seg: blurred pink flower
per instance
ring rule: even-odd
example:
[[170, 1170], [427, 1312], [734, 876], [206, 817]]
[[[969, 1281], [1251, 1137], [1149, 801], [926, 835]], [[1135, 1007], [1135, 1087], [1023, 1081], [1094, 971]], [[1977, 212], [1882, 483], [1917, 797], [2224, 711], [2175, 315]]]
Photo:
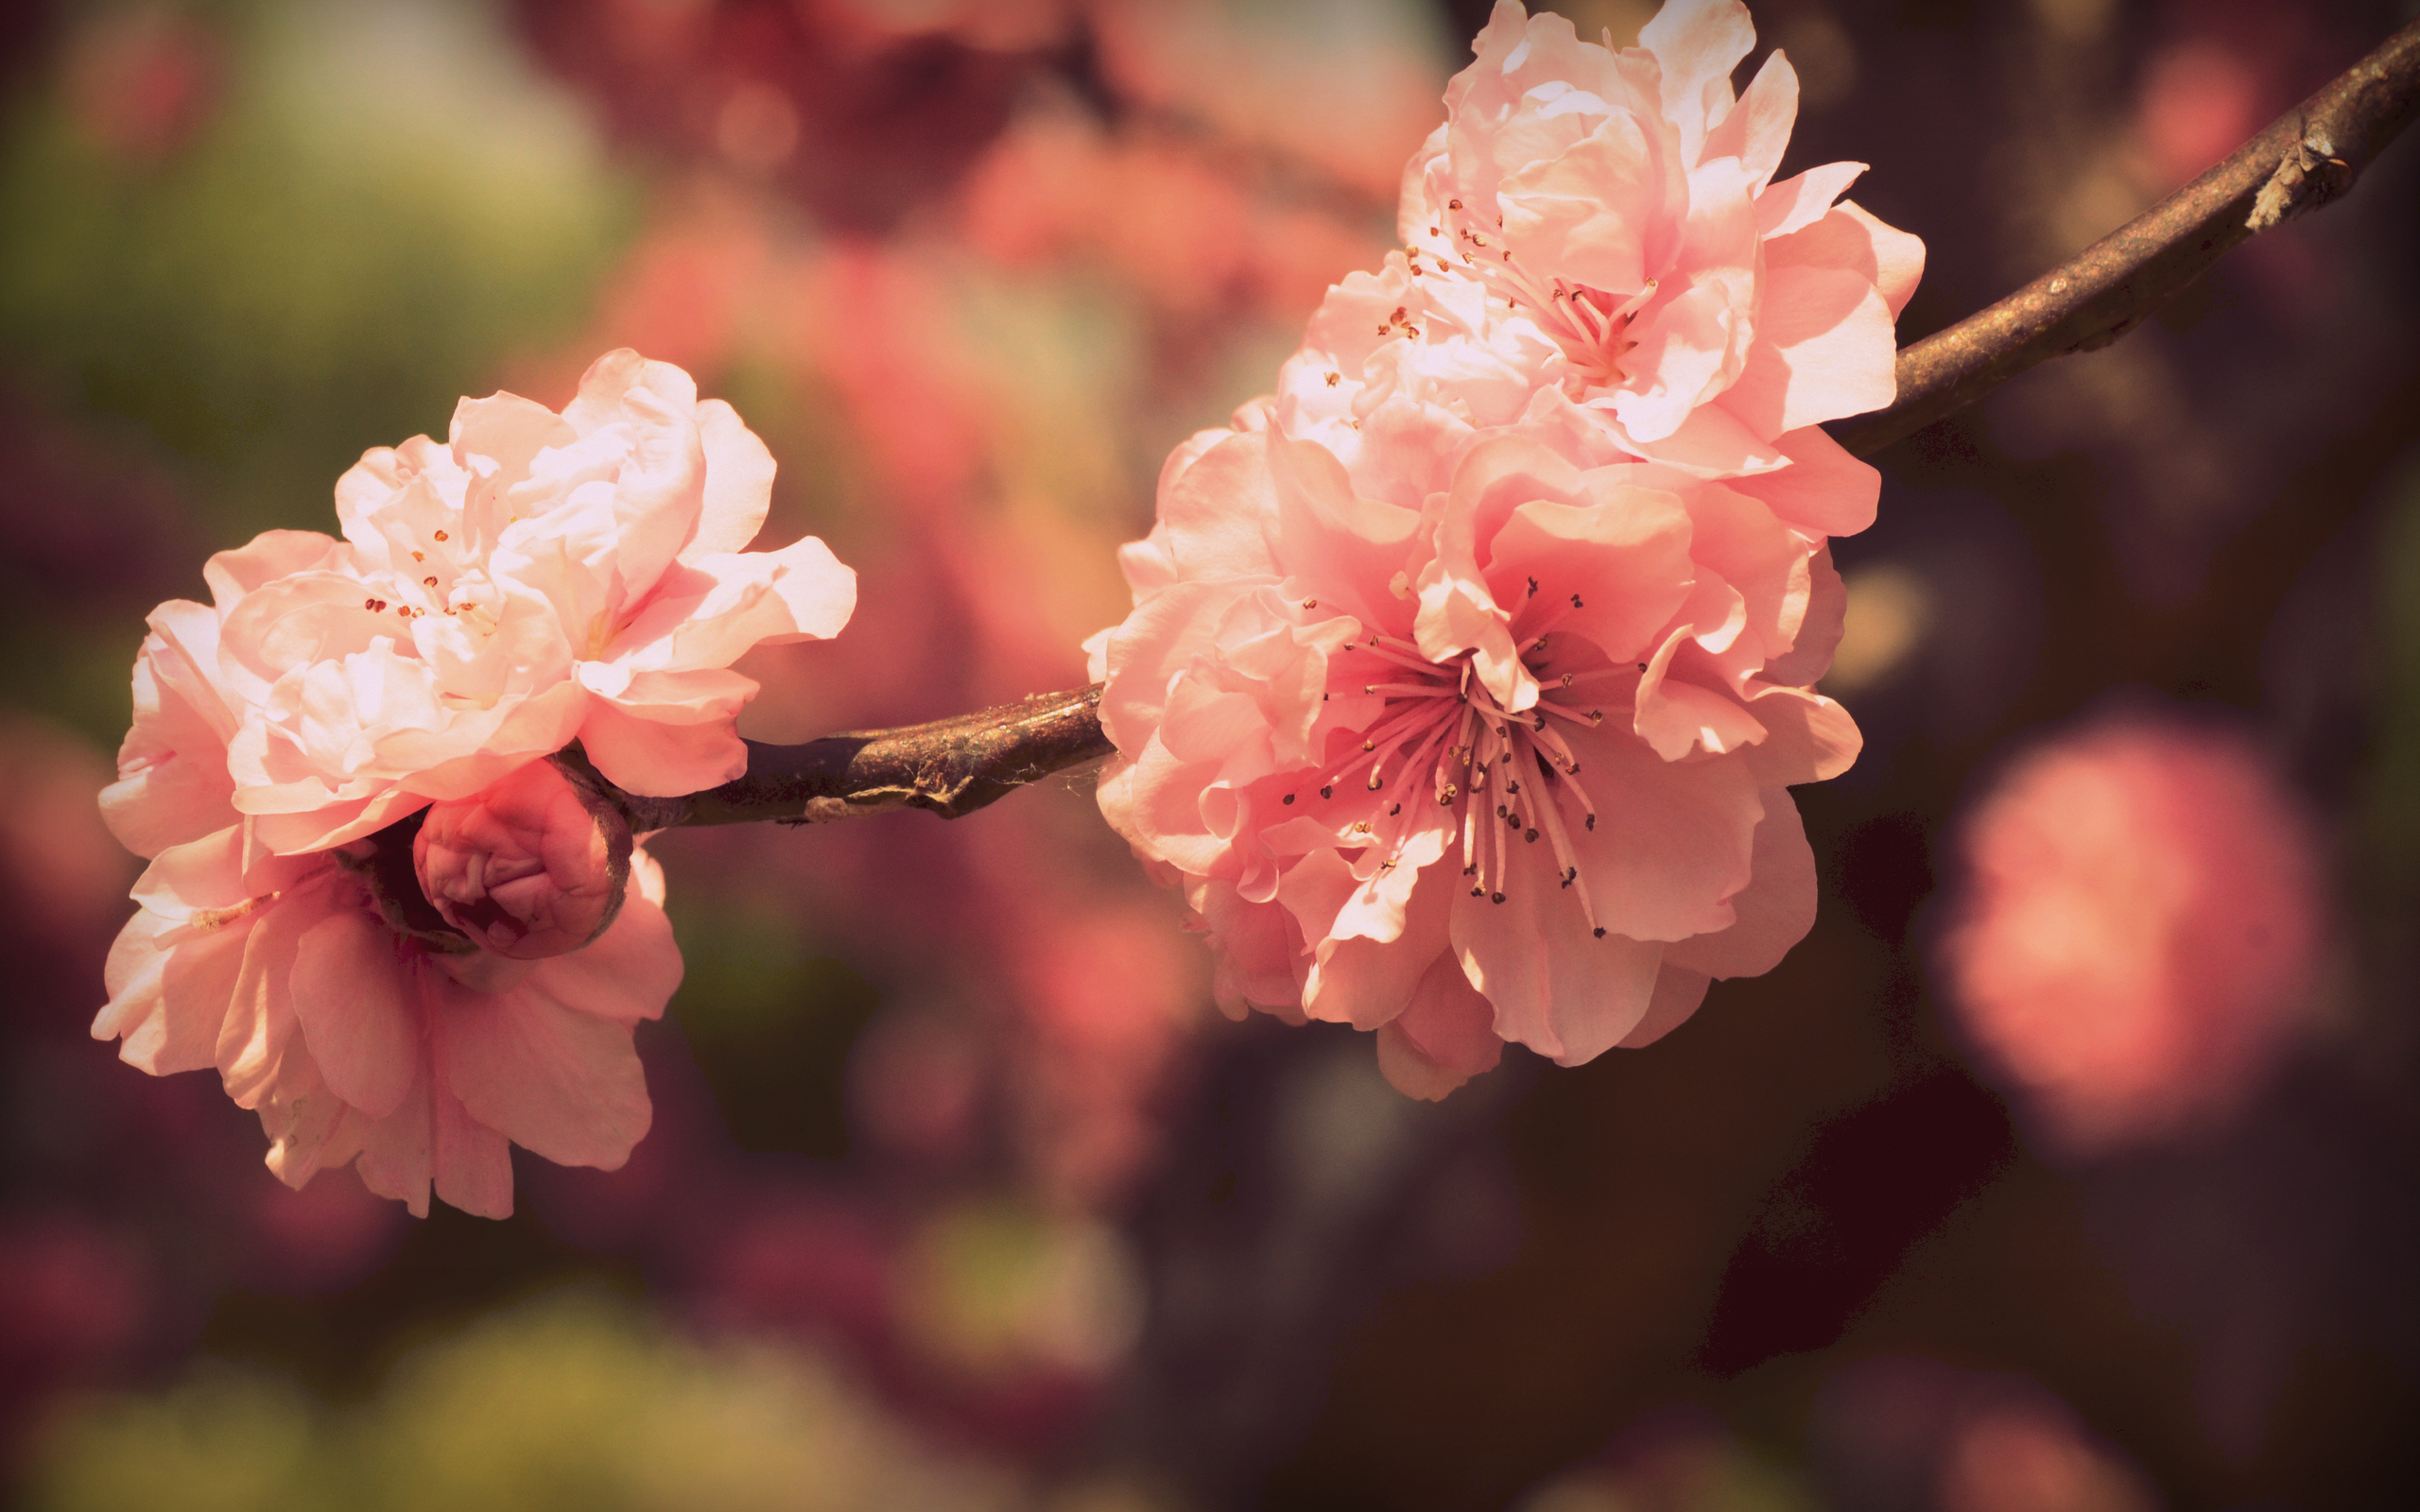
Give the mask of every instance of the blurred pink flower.
[[631, 849], [630, 832], [619, 815], [590, 790], [576, 783], [551, 760], [524, 766], [469, 799], [444, 800], [431, 806], [414, 840], [414, 866], [421, 890], [447, 922], [485, 949], [513, 959], [542, 959], [579, 949], [603, 932], [623, 902]]
[[1361, 496], [1326, 449], [1267, 431], [1199, 437], [1169, 459], [1153, 535], [1123, 554], [1137, 608], [1090, 644], [1104, 728], [1118, 749], [1100, 780], [1102, 812], [1162, 876], [1182, 882], [1219, 958], [1217, 995], [1232, 1014], [1248, 1005], [1381, 1030], [1381, 1067], [1407, 1092], [1440, 1097], [1517, 1040], [1568, 1066], [1662, 1035], [1693, 1011], [1711, 978], [1766, 971], [1812, 922], [1813, 863], [1785, 785], [1832, 776], [1852, 761], [1859, 740], [1844, 711], [1806, 688], [1837, 636], [1841, 603], [1810, 543], [1750, 496], [1658, 469], [1574, 466], [1530, 435], [1494, 436], [1463, 453], [1443, 491], [1417, 509]]
[[[371, 833], [436, 799], [461, 798], [577, 737], [601, 772], [630, 791], [662, 796], [702, 790], [737, 774], [746, 760], [733, 722], [757, 685], [728, 666], [754, 644], [834, 635], [854, 608], [855, 577], [813, 537], [770, 554], [744, 550], [766, 514], [774, 463], [761, 442], [721, 401], [698, 402], [686, 373], [623, 350], [598, 359], [562, 416], [509, 393], [460, 404], [447, 447], [423, 438], [369, 453], [337, 485], [342, 542], [312, 532], [271, 531], [206, 569], [216, 608], [164, 606], [193, 662], [225, 691], [193, 706], [227, 751], [215, 791], [255, 820], [252, 840], [283, 854], [320, 850]], [[147, 855], [201, 820], [176, 775], [178, 741], [154, 742], [140, 709], [106, 807], [130, 847]]]
[[[1883, 406], [1893, 398], [1894, 319], [1922, 272], [1923, 244], [1840, 198], [1863, 165], [1833, 163], [1772, 183], [1796, 111], [1796, 77], [1778, 50], [1736, 100], [1728, 75], [1752, 47], [1754, 33], [1738, 0], [1672, 0], [1642, 34], [1643, 47], [1616, 53], [1578, 40], [1569, 21], [1502, 0], [1474, 45], [1478, 58], [1447, 87], [1447, 116], [1406, 168], [1400, 217], [1407, 250], [1336, 288], [1281, 378], [1274, 416], [1291, 434], [1319, 438], [1344, 459], [1361, 491], [1418, 507], [1475, 430], [1521, 422], [1559, 434], [1576, 461], [1653, 460], [1702, 476], [1734, 477], [1788, 517], [1832, 535], [1871, 524], [1877, 476], [1817, 428], [1817, 422]], [[1376, 493], [1363, 453], [1386, 447], [1388, 493]], [[1415, 441], [1434, 461], [1426, 470], [1400, 465]]]
[[1939, 1504], [1945, 1512], [2154, 1512], [2160, 1502], [2139, 1471], [2096, 1441], [2061, 1401], [2021, 1400], [1984, 1413], [1962, 1425], [1948, 1451], [1939, 1484]]
[[1983, 1055], [2057, 1144], [2082, 1153], [2159, 1135], [2230, 1114], [2309, 1014], [2324, 921], [2320, 860], [2309, 825], [2254, 745], [2239, 735], [2181, 722], [2135, 717], [2103, 723], [2029, 754], [2012, 766], [1966, 824], [1959, 842], [1966, 882], [1941, 952], [1957, 1007]]

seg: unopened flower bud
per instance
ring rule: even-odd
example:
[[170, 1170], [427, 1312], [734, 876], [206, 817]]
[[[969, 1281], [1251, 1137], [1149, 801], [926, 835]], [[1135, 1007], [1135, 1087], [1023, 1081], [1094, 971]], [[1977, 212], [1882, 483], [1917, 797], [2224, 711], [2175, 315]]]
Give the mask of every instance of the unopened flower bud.
[[422, 890], [446, 920], [489, 953], [530, 961], [576, 951], [601, 933], [621, 906], [633, 844], [626, 823], [609, 804], [550, 760], [530, 763], [473, 797], [432, 804], [414, 844], [414, 861]]

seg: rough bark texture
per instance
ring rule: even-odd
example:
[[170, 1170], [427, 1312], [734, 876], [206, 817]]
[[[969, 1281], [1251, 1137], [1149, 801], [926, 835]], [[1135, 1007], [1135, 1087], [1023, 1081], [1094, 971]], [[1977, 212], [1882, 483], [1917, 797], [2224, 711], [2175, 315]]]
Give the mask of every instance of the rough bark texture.
[[925, 724], [884, 730], [843, 732], [792, 747], [749, 742], [749, 768], [744, 776], [707, 792], [669, 799], [619, 794], [618, 799], [634, 831], [769, 819], [794, 824], [824, 822], [889, 809], [921, 808], [950, 819], [981, 808], [1019, 786], [1104, 757], [1113, 750], [1098, 723], [1100, 687], [1033, 696], [1016, 703]]
[[[2063, 266], [1985, 310], [1899, 352], [1896, 401], [1888, 408], [1831, 427], [1850, 452], [1866, 456], [1980, 398], [2002, 382], [2050, 357], [2102, 347], [2134, 327], [2249, 236], [2342, 196], [2372, 159], [2420, 112], [2420, 24], [2415, 22], [2211, 170]], [[671, 799], [615, 795], [634, 831], [763, 819], [807, 824], [895, 808], [920, 808], [952, 818], [989, 804], [1014, 787], [1100, 759], [1113, 751], [1098, 722], [1098, 684], [919, 726], [837, 734], [791, 747], [751, 743], [747, 775], [708, 792]]]

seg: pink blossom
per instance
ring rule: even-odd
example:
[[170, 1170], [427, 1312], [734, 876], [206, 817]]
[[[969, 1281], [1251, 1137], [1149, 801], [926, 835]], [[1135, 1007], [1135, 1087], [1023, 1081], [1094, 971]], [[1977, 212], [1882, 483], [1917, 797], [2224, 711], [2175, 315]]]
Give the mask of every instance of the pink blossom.
[[[259, 1114], [272, 1142], [267, 1161], [283, 1181], [299, 1188], [321, 1168], [354, 1162], [369, 1188], [425, 1214], [430, 1192], [464, 1211], [496, 1217], [511, 1211], [508, 1141], [562, 1163], [618, 1166], [649, 1123], [649, 1105], [631, 1035], [637, 1020], [658, 1016], [681, 976], [681, 959], [663, 911], [661, 871], [639, 850], [630, 853], [631, 893], [606, 930], [584, 949], [541, 960], [515, 960], [482, 950], [417, 911], [407, 867], [383, 871], [372, 841], [305, 854], [277, 855], [257, 843], [258, 823], [233, 808], [224, 743], [239, 704], [215, 653], [218, 617], [204, 606], [172, 601], [156, 610], [135, 673], [136, 720], [103, 811], [123, 842], [153, 860], [133, 892], [139, 908], [112, 946], [105, 976], [111, 998], [94, 1022], [95, 1038], [122, 1040], [121, 1057], [154, 1075], [216, 1067], [231, 1098]], [[259, 545], [212, 558], [213, 579], [239, 579], [260, 561]]]
[[1381, 1067], [1407, 1092], [1440, 1097], [1517, 1040], [1567, 1065], [1664, 1034], [1693, 1011], [1711, 978], [1768, 971], [1812, 922], [1813, 864], [1786, 787], [1843, 770], [1859, 740], [1839, 706], [1806, 690], [1838, 633], [1841, 603], [1815, 545], [1752, 496], [1660, 468], [1576, 466], [1532, 435], [1495, 435], [1463, 451], [1443, 490], [1417, 509], [1357, 494], [1343, 465], [1325, 448], [1270, 430], [1204, 436], [1170, 458], [1152, 536], [1126, 552], [1136, 610], [1091, 644], [1104, 728], [1118, 749], [1100, 782], [1102, 811], [1155, 870], [1182, 884], [1218, 958], [1216, 994], [1231, 1013], [1249, 1005], [1380, 1030]]
[[514, 959], [542, 959], [582, 948], [603, 931], [622, 903], [632, 841], [621, 816], [594, 792], [571, 781], [555, 762], [541, 761], [523, 767], [473, 797], [432, 804], [414, 840], [414, 868], [422, 891], [448, 923], [485, 949]]
[[94, 1023], [95, 1038], [123, 1040], [123, 1058], [154, 1075], [216, 1067], [232, 1099], [257, 1113], [272, 1142], [267, 1163], [283, 1181], [299, 1188], [321, 1168], [354, 1162], [367, 1187], [425, 1216], [430, 1193], [472, 1214], [499, 1217], [511, 1211], [510, 1143], [561, 1163], [617, 1168], [650, 1123], [650, 1108], [631, 1034], [637, 1020], [658, 1016], [681, 976], [680, 955], [661, 907], [661, 873], [642, 851], [631, 854], [634, 892], [603, 935], [582, 951], [525, 962], [475, 950], [457, 954], [393, 926], [374, 897], [365, 846], [284, 858], [246, 847], [241, 825], [162, 852], [135, 890], [140, 910], [112, 950], [106, 978], [112, 997]]
[[[158, 608], [134, 673], [135, 716], [101, 809], [121, 842], [152, 861], [110, 960], [95, 1037], [122, 1039], [124, 1058], [156, 1074], [216, 1065], [232, 1098], [263, 1117], [272, 1170], [297, 1187], [322, 1166], [354, 1161], [371, 1189], [425, 1211], [430, 1193], [475, 1213], [510, 1211], [510, 1143], [563, 1163], [618, 1167], [651, 1117], [631, 1026], [660, 1013], [682, 974], [655, 869], [614, 817], [584, 800], [544, 757], [577, 737], [598, 770], [631, 792], [675, 795], [716, 784], [745, 765], [732, 720], [756, 686], [728, 664], [754, 644], [834, 634], [854, 606], [854, 576], [812, 538], [772, 554], [743, 551], [766, 514], [772, 461], [726, 404], [697, 403], [686, 374], [621, 351], [597, 361], [562, 416], [509, 394], [462, 404], [446, 448], [422, 438], [367, 455], [337, 487], [346, 540], [278, 530], [206, 564], [213, 605], [173, 601]], [[365, 838], [433, 802], [408, 861], [396, 834]]]
[[[757, 686], [728, 667], [752, 645], [834, 635], [854, 608], [854, 576], [813, 537], [769, 554], [744, 550], [766, 515], [774, 463], [761, 442], [721, 401], [698, 402], [686, 373], [621, 350], [597, 360], [562, 415], [507, 393], [460, 404], [446, 446], [423, 438], [366, 454], [336, 490], [345, 540], [282, 530], [214, 559], [208, 576], [216, 605], [208, 652], [226, 683], [226, 780], [257, 841], [283, 854], [320, 850], [369, 833], [434, 799], [463, 798], [577, 737], [602, 774], [631, 792], [668, 796], [715, 786], [745, 766], [734, 718]], [[147, 785], [121, 797], [145, 804]]]
[[[1852, 533], [1871, 522], [1876, 476], [1817, 429], [1817, 422], [1887, 405], [1894, 395], [1893, 322], [1921, 273], [1923, 246], [1840, 198], [1863, 165], [1832, 163], [1773, 183], [1796, 110], [1796, 77], [1778, 50], [1737, 98], [1728, 75], [1752, 47], [1754, 33], [1738, 0], [1673, 0], [1642, 33], [1642, 47], [1617, 52], [1578, 40], [1569, 22], [1500, 0], [1468, 67], [1447, 87], [1447, 117], [1407, 166], [1399, 224], [1408, 249], [1335, 288], [1280, 380], [1273, 419], [1291, 434], [1320, 439], [1344, 459], [1360, 491], [1417, 507], [1473, 431], [1522, 422], [1559, 435], [1574, 460], [1599, 463], [1634, 457], [1737, 483], [1789, 517], [1828, 534]], [[1382, 470], [1364, 463], [1374, 448], [1387, 455]]]
[[2171, 720], [2135, 717], [2101, 723], [2016, 761], [1967, 822], [1958, 843], [1967, 876], [1941, 953], [1957, 1007], [1986, 1059], [2057, 1145], [2086, 1153], [2223, 1117], [2241, 1102], [2310, 1012], [2324, 917], [2318, 857], [2310, 827], [2255, 747], [2238, 735]]

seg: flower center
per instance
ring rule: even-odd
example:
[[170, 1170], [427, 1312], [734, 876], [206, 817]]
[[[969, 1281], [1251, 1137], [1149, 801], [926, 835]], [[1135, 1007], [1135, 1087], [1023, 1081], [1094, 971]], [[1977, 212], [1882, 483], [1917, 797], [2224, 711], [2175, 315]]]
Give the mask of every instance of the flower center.
[[1500, 215], [1492, 232], [1479, 224], [1458, 198], [1428, 230], [1429, 249], [1407, 249], [1412, 273], [1422, 273], [1421, 258], [1426, 255], [1438, 274], [1473, 279], [1512, 307], [1527, 306], [1538, 325], [1563, 349], [1582, 389], [1616, 386], [1628, 380], [1621, 359], [1637, 344], [1625, 335], [1638, 309], [1654, 294], [1659, 283], [1651, 278], [1636, 294], [1624, 298], [1595, 288], [1540, 275], [1525, 266], [1504, 241]]
[[1547, 631], [1524, 642], [1521, 656], [1541, 684], [1537, 703], [1518, 712], [1506, 709], [1478, 677], [1470, 652], [1440, 663], [1429, 661], [1410, 643], [1372, 631], [1347, 649], [1384, 667], [1361, 691], [1387, 700], [1357, 751], [1319, 778], [1318, 796], [1329, 800], [1340, 785], [1359, 780], [1370, 793], [1393, 785], [1401, 796], [1375, 817], [1355, 822], [1351, 831], [1388, 856], [1398, 854], [1418, 821], [1406, 807], [1424, 799], [1456, 812], [1459, 850], [1471, 894], [1502, 904], [1512, 887], [1513, 847], [1547, 842], [1554, 852], [1561, 887], [1574, 889], [1593, 936], [1602, 937], [1572, 834], [1597, 826], [1596, 806], [1580, 780], [1581, 763], [1557, 725], [1600, 726], [1605, 713], [1588, 702], [1585, 685], [1628, 675], [1618, 666], [1539, 676], [1553, 637]]

